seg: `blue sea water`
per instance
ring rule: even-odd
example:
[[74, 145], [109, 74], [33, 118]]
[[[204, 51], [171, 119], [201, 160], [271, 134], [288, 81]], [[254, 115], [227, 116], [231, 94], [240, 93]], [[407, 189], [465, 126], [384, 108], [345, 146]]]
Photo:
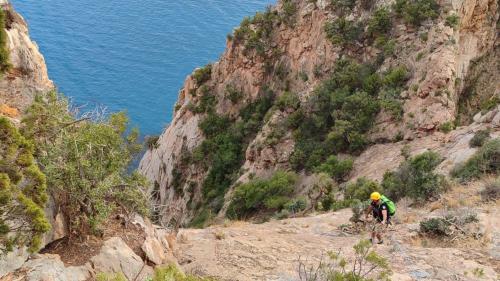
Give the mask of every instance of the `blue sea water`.
[[144, 135], [159, 134], [172, 117], [173, 107], [185, 78], [194, 68], [216, 60], [224, 50], [226, 37], [244, 16], [252, 15], [276, 0], [123, 0], [11, 0], [16, 9], [28, 22], [32, 39], [37, 42], [46, 60], [50, 77], [56, 84], [61, 92], [69, 96], [76, 105], [84, 105], [89, 109], [98, 106], [105, 106], [110, 112], [126, 110], [131, 118], [133, 125], [138, 126]]

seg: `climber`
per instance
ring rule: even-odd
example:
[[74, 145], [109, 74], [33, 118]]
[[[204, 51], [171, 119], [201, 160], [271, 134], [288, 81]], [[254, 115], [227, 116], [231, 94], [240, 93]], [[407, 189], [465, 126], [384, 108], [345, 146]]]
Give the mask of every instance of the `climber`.
[[377, 192], [374, 192], [370, 195], [371, 203], [367, 209], [366, 218], [368, 219], [370, 213], [372, 213], [374, 219], [372, 227], [371, 239], [370, 240], [374, 245], [376, 237], [378, 240], [378, 244], [383, 244], [382, 236], [390, 223], [391, 225], [391, 217], [395, 215], [396, 208], [394, 203], [386, 197]]

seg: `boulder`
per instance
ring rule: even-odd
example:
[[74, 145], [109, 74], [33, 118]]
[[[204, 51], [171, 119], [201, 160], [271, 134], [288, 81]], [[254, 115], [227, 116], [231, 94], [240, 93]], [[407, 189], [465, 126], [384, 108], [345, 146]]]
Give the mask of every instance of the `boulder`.
[[0, 278], [8, 274], [9, 273], [19, 269], [28, 258], [29, 254], [25, 247], [21, 249], [13, 249], [15, 250], [6, 254], [7, 255], [0, 256]]
[[146, 255], [147, 259], [154, 263], [154, 264], [159, 265], [163, 264], [163, 263], [165, 259], [165, 249], [162, 244], [159, 240], [151, 236], [147, 237], [141, 248], [144, 252]]
[[89, 280], [91, 276], [90, 268], [83, 266], [73, 267], [75, 266], [66, 267], [60, 259], [59, 255], [45, 254], [43, 255], [36, 255], [35, 258], [30, 260], [24, 264], [22, 269], [26, 272], [26, 280], [29, 281], [82, 281]]
[[91, 258], [91, 262], [95, 271], [96, 272], [117, 273], [122, 272], [128, 280], [135, 280], [143, 270], [144, 264], [141, 258], [130, 249], [126, 243], [120, 237], [114, 237], [104, 242], [104, 243], [99, 254]]

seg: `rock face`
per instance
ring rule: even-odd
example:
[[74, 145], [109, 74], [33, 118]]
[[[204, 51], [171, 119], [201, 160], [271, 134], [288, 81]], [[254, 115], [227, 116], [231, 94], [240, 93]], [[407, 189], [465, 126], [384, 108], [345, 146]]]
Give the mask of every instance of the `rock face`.
[[[343, 227], [351, 216], [351, 210], [344, 209], [337, 212], [256, 224], [240, 222], [225, 226], [217, 226], [200, 230], [186, 229], [181, 231], [178, 236], [180, 251], [179, 262], [184, 269], [209, 276], [216, 276], [223, 280], [299, 280], [298, 268], [299, 260], [309, 266], [317, 266], [320, 261], [328, 263], [327, 251], [340, 252], [347, 260], [349, 269], [353, 259], [352, 246], [361, 240], [369, 238], [369, 233], [353, 234], [343, 231]], [[418, 280], [446, 281], [451, 280], [497, 280], [498, 260], [493, 253], [489, 254], [480, 246], [456, 248], [444, 245], [420, 245], [416, 231], [419, 226], [417, 222], [402, 224], [397, 222], [387, 231], [383, 245], [376, 245], [374, 250], [380, 255], [390, 260], [390, 265], [392, 272], [391, 280], [403, 281]], [[479, 215], [481, 225], [498, 236], [498, 231], [493, 229], [498, 223], [498, 203], [482, 206], [485, 216]], [[426, 209], [406, 209], [398, 203], [399, 212], [395, 220], [405, 220], [411, 217], [421, 220], [429, 216], [430, 211]], [[497, 244], [492, 243], [493, 248]]]
[[[10, 53], [10, 62], [12, 65], [12, 70], [7, 73], [0, 78], [0, 106], [8, 107], [18, 111], [24, 110], [30, 103], [36, 93], [49, 91], [54, 88], [54, 84], [48, 77], [47, 69], [44, 58], [39, 51], [38, 46], [29, 38], [28, 27], [22, 16], [17, 13], [8, 3], [2, 6], [7, 15], [6, 29], [8, 37], [8, 45]], [[13, 118], [19, 116], [9, 116]]]
[[119, 273], [123, 273], [128, 280], [134, 280], [140, 273], [144, 265], [142, 259], [130, 249], [124, 241], [116, 237], [105, 241], [104, 245], [101, 250], [100, 254], [92, 258], [91, 261], [96, 272]]
[[[417, 139], [412, 147], [416, 151], [441, 145], [430, 140], [444, 137], [437, 132], [440, 125], [455, 120], [464, 90], [463, 82], [467, 77], [470, 63], [493, 49], [498, 43], [498, 2], [494, 0], [454, 0], [450, 1], [438, 1], [441, 7], [441, 14], [437, 19], [419, 28], [408, 26], [396, 18], [391, 35], [395, 43], [395, 53], [382, 64], [381, 71], [397, 65], [405, 65], [412, 74], [406, 85], [407, 90], [401, 93], [404, 112], [402, 120], [395, 120], [382, 110], [376, 120], [376, 124], [370, 135], [371, 141], [386, 143], [401, 137], [409, 141]], [[326, 22], [339, 16], [329, 1], [315, 1], [295, 0], [296, 11], [293, 24], [280, 24], [274, 27], [270, 44], [274, 59], [269, 62], [256, 55], [248, 55], [243, 45], [235, 40], [228, 40], [226, 50], [218, 62], [212, 65], [211, 75], [205, 84], [212, 90], [217, 101], [215, 112], [235, 116], [245, 104], [256, 99], [267, 86], [280, 96], [285, 90], [298, 94], [301, 103], [305, 103], [315, 87], [331, 73], [332, 66], [342, 56], [355, 57], [361, 61], [374, 61], [380, 52], [373, 47], [361, 45], [349, 50], [333, 46], [326, 36], [324, 26]], [[200, 88], [192, 74], [186, 80], [180, 92], [174, 117], [170, 125], [159, 138], [156, 146], [147, 151], [140, 164], [140, 171], [153, 182], [158, 205], [162, 206], [159, 212], [164, 224], [187, 224], [198, 211], [196, 207], [202, 200], [202, 183], [210, 167], [182, 166], [181, 161], [186, 153], [194, 150], [205, 138], [198, 127], [205, 114], [193, 114], [192, 105], [200, 102]], [[245, 153], [245, 159], [235, 182], [245, 182], [252, 176], [265, 176], [278, 169], [288, 169], [290, 157], [294, 149], [294, 139], [291, 131], [285, 132], [279, 140], [271, 144], [265, 141], [276, 129], [276, 124], [281, 124], [288, 114], [278, 110], [265, 119], [265, 124], [250, 143]], [[364, 175], [363, 157], [376, 154], [381, 160], [387, 155], [399, 153], [399, 148], [390, 144], [373, 147], [358, 160], [355, 175]], [[375, 9], [356, 8], [346, 18], [368, 20]], [[243, 94], [242, 100], [234, 104], [227, 98], [226, 87], [231, 86]], [[174, 188], [174, 169], [180, 170], [185, 181], [180, 187]], [[461, 21], [457, 27], [446, 25], [446, 16], [457, 14]], [[274, 9], [280, 15], [284, 13], [283, 4], [279, 3]], [[384, 1], [375, 1], [374, 7], [390, 5]], [[451, 138], [458, 140], [462, 137], [454, 134]], [[269, 64], [273, 70], [268, 74]], [[230, 200], [227, 194], [225, 204]]]

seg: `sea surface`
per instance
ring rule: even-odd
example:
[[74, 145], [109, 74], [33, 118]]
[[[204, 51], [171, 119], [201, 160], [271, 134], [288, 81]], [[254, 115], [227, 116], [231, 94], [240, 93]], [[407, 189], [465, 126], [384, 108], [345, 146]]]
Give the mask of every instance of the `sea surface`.
[[124, 0], [11, 0], [16, 9], [28, 22], [32, 39], [38, 44], [46, 60], [50, 77], [58, 87], [59, 91], [70, 97], [74, 104], [90, 110], [97, 106], [106, 108], [110, 112], [126, 110], [131, 118], [132, 124], [139, 127], [143, 135], [159, 134], [172, 118], [173, 107], [186, 76], [195, 68], [217, 60], [224, 50], [226, 37], [241, 21], [244, 16], [251, 15], [276, 1], [274, 0]]

